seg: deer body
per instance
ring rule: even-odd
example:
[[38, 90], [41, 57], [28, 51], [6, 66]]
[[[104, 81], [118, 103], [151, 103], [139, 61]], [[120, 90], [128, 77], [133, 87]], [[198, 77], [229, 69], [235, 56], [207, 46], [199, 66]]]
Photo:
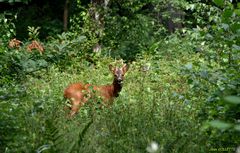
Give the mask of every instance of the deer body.
[[[111, 104], [116, 96], [117, 98], [122, 88], [122, 84], [124, 79], [124, 76], [128, 69], [128, 67], [126, 64], [121, 68], [115, 68], [111, 65], [109, 65], [109, 68], [112, 73], [113, 73], [114, 77], [113, 83], [109, 85], [95, 86], [90, 84], [76, 83], [70, 85], [65, 89], [64, 93], [64, 97], [70, 99], [72, 105], [70, 109], [71, 109], [70, 116], [72, 116], [78, 112], [79, 108], [85, 104], [93, 95], [94, 94], [96, 94], [96, 96], [100, 96], [102, 98], [103, 102], [107, 104]], [[94, 92], [91, 91], [94, 90]]]

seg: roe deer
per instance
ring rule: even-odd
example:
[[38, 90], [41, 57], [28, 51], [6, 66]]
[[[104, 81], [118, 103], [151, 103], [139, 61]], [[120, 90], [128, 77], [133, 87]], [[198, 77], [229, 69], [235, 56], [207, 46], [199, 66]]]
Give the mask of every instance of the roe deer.
[[[124, 76], [125, 74], [128, 70], [129, 66], [125, 64], [120, 68], [116, 67], [114, 67], [111, 65], [109, 65], [109, 69], [112, 73], [114, 75], [114, 79], [112, 84], [108, 85], [96, 86], [89, 84], [75, 83], [70, 85], [65, 89], [64, 93], [64, 97], [70, 100], [71, 104], [70, 110], [70, 116], [72, 116], [77, 113], [81, 106], [83, 106], [94, 93], [95, 95], [95, 93], [102, 98], [103, 102], [111, 104], [116, 96], [117, 98], [121, 90], [123, 85]], [[92, 88], [95, 92], [93, 93], [90, 88], [92, 87]]]

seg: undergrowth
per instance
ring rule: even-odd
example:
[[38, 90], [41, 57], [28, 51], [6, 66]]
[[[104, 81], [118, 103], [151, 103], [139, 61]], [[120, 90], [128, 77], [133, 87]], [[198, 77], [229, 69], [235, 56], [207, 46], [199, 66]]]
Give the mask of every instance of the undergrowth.
[[[78, 1], [71, 4], [70, 0], [64, 4], [71, 6], [69, 26], [70, 30], [59, 34], [61, 24], [54, 21], [46, 25], [47, 21], [58, 13], [48, 9], [51, 3], [44, 2], [45, 13], [50, 15], [42, 16], [45, 20], [36, 25], [30, 20], [35, 14], [31, 9], [27, 9], [25, 14], [24, 8], [33, 8], [30, 4], [15, 10], [3, 11], [0, 15], [0, 124], [0, 152], [7, 153], [23, 152], [28, 153], [36, 152], [41, 153], [76, 153], [80, 152], [87, 153], [124, 153], [128, 152], [135, 153], [143, 152], [156, 153], [201, 153], [218, 151], [239, 152], [240, 110], [240, 49], [239, 42], [240, 32], [239, 28], [240, 4], [234, 1], [215, 0], [211, 2], [195, 1], [132, 1], [128, 0], [123, 2], [111, 1], [102, 1]], [[103, 85], [112, 83], [112, 77], [107, 65], [117, 63], [115, 59], [122, 59], [131, 66], [125, 77], [123, 89], [112, 105], [104, 108], [97, 96], [89, 100], [72, 119], [68, 117], [69, 110], [65, 110], [68, 100], [63, 98], [63, 91], [71, 83], [77, 82], [88, 83], [95, 85]], [[33, 0], [34, 8], [42, 9], [40, 5], [36, 7]], [[15, 24], [23, 18], [28, 20]], [[12, 1], [5, 1], [11, 5]], [[25, 36], [28, 30], [28, 38]]]
[[[130, 65], [130, 69], [126, 76], [123, 89], [119, 96], [110, 108], [99, 109], [98, 104], [89, 101], [88, 104], [81, 108], [79, 113], [72, 119], [68, 119], [64, 109], [66, 100], [63, 99], [63, 90], [68, 84], [79, 81], [96, 85], [107, 84], [112, 83], [112, 77], [108, 69], [108, 64], [115, 61], [106, 58], [99, 62], [94, 66], [90, 66], [75, 62], [69, 68], [64, 71], [60, 71], [57, 66], [52, 65], [49, 69], [36, 72], [34, 77], [27, 75], [27, 80], [22, 84], [25, 88], [25, 95], [19, 98], [17, 104], [16, 109], [6, 113], [12, 114], [17, 113], [16, 120], [10, 126], [16, 130], [13, 143], [8, 143], [5, 152], [10, 152], [19, 151], [30, 152], [34, 151], [41, 152], [139, 152], [145, 152], [148, 145], [156, 141], [160, 147], [159, 152], [193, 152], [207, 149], [204, 145], [205, 137], [199, 133], [200, 127], [196, 110], [201, 104], [194, 101], [187, 102], [185, 96], [187, 97], [189, 88], [185, 77], [180, 75], [180, 68], [187, 59], [187, 55], [177, 59], [173, 59], [169, 60], [167, 56], [163, 56], [156, 59], [149, 55], [144, 55]], [[6, 115], [4, 120], [11, 120]], [[11, 100], [5, 102], [13, 101]]]
[[[217, 79], [213, 72], [217, 71], [221, 66], [217, 63], [213, 62], [205, 68], [207, 61], [204, 57], [204, 53], [192, 53], [195, 46], [199, 45], [198, 42], [190, 43], [188, 38], [179, 40], [177, 36], [170, 37], [171, 41], [158, 42], [151, 47], [148, 54], [139, 54], [136, 60], [130, 63], [130, 68], [126, 75], [123, 88], [119, 97], [115, 99], [112, 106], [100, 109], [101, 99], [96, 104], [95, 100], [89, 100], [87, 104], [82, 107], [77, 115], [72, 118], [68, 118], [68, 113], [65, 109], [67, 100], [63, 98], [63, 91], [70, 83], [79, 82], [101, 85], [112, 83], [112, 76], [108, 69], [108, 65], [116, 61], [109, 57], [102, 57], [93, 64], [79, 58], [73, 58], [69, 60], [67, 65], [52, 64], [46, 68], [35, 71], [30, 74], [25, 74], [23, 78], [19, 80], [20, 83], [4, 85], [0, 92], [3, 93], [1, 107], [1, 131], [6, 131], [1, 133], [1, 150], [6, 153], [11, 152], [62, 152], [66, 153], [75, 152], [82, 152], [86, 153], [97, 152], [116, 152], [120, 153], [131, 152], [151, 152], [151, 145], [154, 144], [158, 146], [156, 152], [160, 152], [164, 153], [169, 152], [173, 153], [184, 152], [200, 153], [208, 152], [214, 145], [218, 145], [226, 141], [227, 138], [235, 140], [228, 145], [236, 147], [238, 139], [231, 132], [212, 130], [206, 123], [206, 116], [210, 114], [207, 100], [216, 89], [215, 84], [211, 83], [211, 79]], [[205, 78], [206, 70], [209, 74], [209, 79]], [[5, 94], [11, 90], [11, 94]], [[220, 139], [217, 141], [215, 135]], [[204, 49], [208, 49], [206, 45]]]

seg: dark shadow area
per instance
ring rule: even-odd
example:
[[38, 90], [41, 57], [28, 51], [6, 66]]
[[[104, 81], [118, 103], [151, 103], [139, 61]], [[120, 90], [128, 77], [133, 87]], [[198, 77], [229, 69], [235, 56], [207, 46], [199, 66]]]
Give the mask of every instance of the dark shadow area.
[[65, 1], [63, 0], [58, 0], [60, 1], [55, 0], [51, 1], [44, 0], [38, 1], [40, 0], [33, 0], [27, 4], [18, 2], [19, 3], [3, 3], [5, 2], [0, 3], [0, 13], [6, 12], [10, 15], [17, 15], [17, 19], [15, 23], [16, 29], [16, 37], [21, 40], [27, 39], [28, 37], [28, 32], [27, 30], [28, 26], [33, 27], [41, 27], [40, 31], [39, 38], [43, 40], [47, 39], [49, 36], [53, 36], [63, 31], [63, 9]]

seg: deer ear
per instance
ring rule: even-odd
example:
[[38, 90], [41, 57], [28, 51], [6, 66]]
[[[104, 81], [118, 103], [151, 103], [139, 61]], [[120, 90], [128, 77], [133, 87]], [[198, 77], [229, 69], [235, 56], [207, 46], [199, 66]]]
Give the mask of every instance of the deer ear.
[[129, 65], [125, 64], [124, 64], [122, 68], [123, 72], [126, 73], [128, 71], [129, 67]]
[[112, 72], [114, 72], [114, 68], [110, 63], [109, 68], [109, 70]]

